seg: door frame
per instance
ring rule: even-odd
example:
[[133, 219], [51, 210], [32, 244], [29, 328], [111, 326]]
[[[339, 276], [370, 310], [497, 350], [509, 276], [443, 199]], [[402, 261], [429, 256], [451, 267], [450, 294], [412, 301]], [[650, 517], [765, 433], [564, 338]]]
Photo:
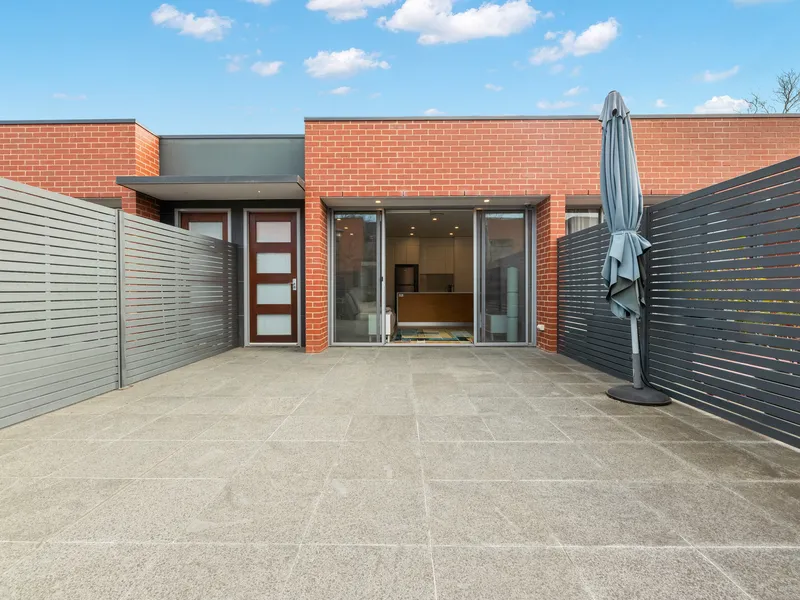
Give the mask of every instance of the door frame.
[[[327, 208], [327, 220], [328, 234], [327, 238], [328, 252], [328, 346], [357, 347], [377, 347], [386, 346], [385, 318], [386, 302], [386, 280], [385, 275], [386, 259], [385, 211], [380, 208], [369, 209], [365, 208]], [[376, 329], [379, 342], [335, 342], [336, 303], [335, 298], [336, 259], [335, 250], [335, 222], [337, 213], [347, 213], [358, 214], [377, 213], [377, 230], [379, 238], [379, 245], [376, 258], [378, 273], [377, 292], [380, 297], [377, 303], [380, 313], [376, 316], [377, 322]]]
[[[244, 287], [243, 291], [244, 299], [244, 347], [268, 347], [272, 346], [285, 347], [302, 347], [303, 315], [304, 265], [304, 259], [302, 237], [302, 209], [292, 208], [272, 208], [268, 209], [243, 209], [243, 241]], [[250, 341], [250, 322], [251, 318], [250, 303], [250, 287], [249, 276], [250, 258], [249, 235], [249, 221], [251, 213], [296, 213], [296, 240], [297, 246], [296, 255], [298, 280], [297, 289], [297, 342], [286, 342], [262, 343]]]
[[227, 214], [227, 241], [232, 243], [232, 210], [223, 208], [176, 208], [174, 211], [174, 221], [173, 223], [175, 227], [181, 228], [181, 219], [183, 214], [188, 213], [223, 213]]

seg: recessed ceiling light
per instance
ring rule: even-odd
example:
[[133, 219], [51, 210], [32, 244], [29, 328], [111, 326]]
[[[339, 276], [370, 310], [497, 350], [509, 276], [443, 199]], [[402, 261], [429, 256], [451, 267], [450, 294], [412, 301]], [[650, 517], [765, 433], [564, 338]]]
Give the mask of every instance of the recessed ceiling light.
[[484, 198], [484, 203], [489, 203], [490, 201], [489, 197], [488, 199], [487, 197], [485, 200]]
[[350, 228], [347, 226], [345, 226], [344, 229], [347, 230]]
[[411, 226], [411, 230], [415, 230], [415, 226]]
[[459, 226], [455, 226], [454, 229], [457, 229], [455, 230], [459, 229]]
[[381, 204], [381, 200], [375, 200], [375, 204]]
[[354, 234], [352, 232], [348, 235], [353, 236]]
[[410, 234], [410, 236], [414, 236], [415, 235], [412, 231]]
[[433, 217], [432, 219], [433, 221], [437, 221], [438, 219], [437, 217]]
[[449, 233], [450, 236], [454, 236], [454, 233], [452, 232]]
[[337, 221], [341, 221], [342, 219], [341, 217], [337, 217], [336, 219]]

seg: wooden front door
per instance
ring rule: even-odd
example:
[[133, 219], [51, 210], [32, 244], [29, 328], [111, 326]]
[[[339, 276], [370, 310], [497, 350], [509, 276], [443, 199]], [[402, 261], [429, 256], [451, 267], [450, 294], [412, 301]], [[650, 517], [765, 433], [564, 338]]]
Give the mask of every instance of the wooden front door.
[[228, 212], [180, 212], [180, 224], [181, 228], [197, 233], [225, 241], [228, 241]]
[[248, 233], [249, 271], [249, 343], [298, 343], [298, 294], [297, 213], [249, 213]]

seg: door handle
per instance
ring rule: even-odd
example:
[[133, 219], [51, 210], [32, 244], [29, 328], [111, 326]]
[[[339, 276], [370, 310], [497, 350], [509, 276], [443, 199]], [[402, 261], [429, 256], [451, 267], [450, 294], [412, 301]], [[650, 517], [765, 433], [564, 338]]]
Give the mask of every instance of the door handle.
[[292, 281], [292, 290], [295, 291], [297, 290], [297, 278], [293, 278]]

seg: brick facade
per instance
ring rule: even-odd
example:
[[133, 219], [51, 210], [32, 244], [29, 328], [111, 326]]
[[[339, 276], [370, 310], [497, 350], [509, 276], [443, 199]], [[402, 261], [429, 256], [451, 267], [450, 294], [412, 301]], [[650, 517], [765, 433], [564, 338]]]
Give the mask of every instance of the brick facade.
[[160, 216], [157, 201], [117, 185], [115, 177], [127, 175], [159, 175], [159, 138], [134, 121], [120, 122], [85, 122], [0, 124], [0, 176], [55, 192], [78, 198], [121, 198], [124, 211], [157, 220]]
[[[335, 120], [306, 120], [306, 163], [307, 207], [322, 215], [321, 199], [332, 197], [520, 196], [525, 195], [550, 197], [537, 207], [537, 323], [545, 324], [545, 332], [538, 335], [541, 348], [556, 350], [556, 269], [555, 240], [564, 234], [564, 212], [568, 195], [599, 195], [600, 124], [594, 119], [529, 119], [503, 119]], [[773, 117], [645, 118], [633, 120], [642, 185], [646, 195], [679, 195], [800, 154], [800, 118], [771, 116]], [[328, 250], [310, 245], [324, 243], [324, 218], [312, 225], [315, 242], [307, 239], [306, 287], [320, 291], [307, 298], [308, 339], [314, 340], [308, 351], [321, 351], [327, 344], [327, 270], [315, 267], [319, 256]]]

